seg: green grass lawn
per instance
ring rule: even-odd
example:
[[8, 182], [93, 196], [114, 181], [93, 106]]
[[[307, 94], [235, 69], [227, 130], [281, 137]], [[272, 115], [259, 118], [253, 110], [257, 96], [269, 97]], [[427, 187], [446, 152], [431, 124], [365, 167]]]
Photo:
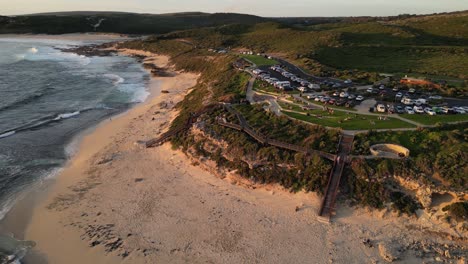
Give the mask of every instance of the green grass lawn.
[[381, 129], [406, 128], [413, 128], [416, 126], [394, 118], [388, 118], [388, 120], [378, 120], [378, 116], [361, 115], [353, 114], [337, 111], [330, 115], [326, 111], [316, 110], [309, 111], [310, 116], [285, 110], [283, 113], [291, 117], [304, 121], [329, 127], [334, 127], [349, 130], [358, 130]]
[[241, 57], [247, 59], [252, 62], [256, 64], [258, 66], [263, 66], [267, 65], [268, 66], [277, 64], [279, 63], [275, 60], [271, 60], [262, 56], [254, 55], [241, 55]]
[[295, 104], [287, 103], [280, 101], [278, 101], [278, 103], [283, 109], [295, 111], [301, 112], [305, 112], [304, 111], [301, 106]]
[[438, 123], [460, 122], [468, 122], [468, 114], [446, 115], [440, 115], [432, 116], [424, 114], [402, 114], [404, 115], [399, 115], [407, 119], [426, 125], [434, 125]]

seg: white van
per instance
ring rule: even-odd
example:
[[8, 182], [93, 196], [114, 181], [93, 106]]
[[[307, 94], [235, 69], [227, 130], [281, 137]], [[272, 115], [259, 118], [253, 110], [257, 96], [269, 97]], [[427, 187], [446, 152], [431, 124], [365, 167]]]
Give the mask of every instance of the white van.
[[406, 105], [413, 105], [415, 103], [414, 100], [413, 100], [409, 98], [404, 98], [401, 100], [401, 104], [402, 103]]
[[386, 112], [386, 109], [384, 105], [382, 104], [378, 104], [376, 108], [377, 110], [377, 112], [381, 112], [382, 113]]

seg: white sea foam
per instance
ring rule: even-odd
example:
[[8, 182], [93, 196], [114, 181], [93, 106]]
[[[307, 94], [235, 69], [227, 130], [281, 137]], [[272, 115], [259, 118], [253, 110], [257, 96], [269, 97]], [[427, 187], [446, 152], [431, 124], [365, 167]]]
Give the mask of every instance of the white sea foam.
[[123, 84], [118, 87], [118, 90], [127, 94], [128, 94], [132, 95], [132, 99], [130, 101], [134, 103], [140, 103], [145, 101], [146, 99], [150, 94], [146, 89], [144, 84]]
[[35, 47], [33, 47], [29, 49], [28, 52], [33, 53], [34, 54], [38, 52], [38, 49]]
[[15, 202], [15, 199], [10, 198], [5, 201], [0, 208], [0, 220], [4, 220], [3, 219], [6, 215], [11, 209], [13, 206]]
[[109, 79], [113, 82], [114, 85], [117, 85], [122, 83], [126, 80], [125, 79], [118, 75], [114, 74], [104, 74], [104, 78], [105, 77]]
[[0, 138], [3, 138], [11, 136], [15, 134], [17, 132], [15, 131], [10, 131], [2, 134], [0, 134]]
[[68, 113], [60, 114], [53, 120], [58, 120], [70, 118], [76, 116], [80, 114], [80, 111], [74, 111], [76, 112]]

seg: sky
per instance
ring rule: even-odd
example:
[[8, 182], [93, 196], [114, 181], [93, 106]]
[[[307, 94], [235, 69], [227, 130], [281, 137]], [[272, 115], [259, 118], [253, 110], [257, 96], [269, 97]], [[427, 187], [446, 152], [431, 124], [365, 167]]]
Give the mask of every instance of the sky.
[[0, 15], [12, 15], [62, 11], [119, 11], [143, 13], [168, 13], [193, 11], [210, 12], [230, 12], [251, 14], [270, 17], [300, 16], [383, 16], [403, 14], [424, 14], [468, 10], [468, 0], [196, 0], [93, 0], [0, 0]]

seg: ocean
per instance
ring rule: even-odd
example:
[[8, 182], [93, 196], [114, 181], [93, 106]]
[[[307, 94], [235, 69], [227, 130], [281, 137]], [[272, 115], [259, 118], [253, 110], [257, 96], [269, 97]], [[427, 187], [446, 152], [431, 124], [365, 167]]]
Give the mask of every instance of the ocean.
[[[82, 131], [95, 125], [100, 121], [129, 109], [133, 105], [144, 100], [150, 94], [146, 89], [150, 76], [136, 59], [122, 56], [88, 57], [72, 53], [62, 52], [61, 48], [68, 48], [82, 45], [103, 43], [107, 40], [84, 41], [11, 37], [0, 37], [0, 221], [4, 218], [13, 205], [30, 189], [56, 174], [73, 152], [70, 143], [74, 137]], [[0, 237], [0, 264], [2, 251], [2, 237]]]

